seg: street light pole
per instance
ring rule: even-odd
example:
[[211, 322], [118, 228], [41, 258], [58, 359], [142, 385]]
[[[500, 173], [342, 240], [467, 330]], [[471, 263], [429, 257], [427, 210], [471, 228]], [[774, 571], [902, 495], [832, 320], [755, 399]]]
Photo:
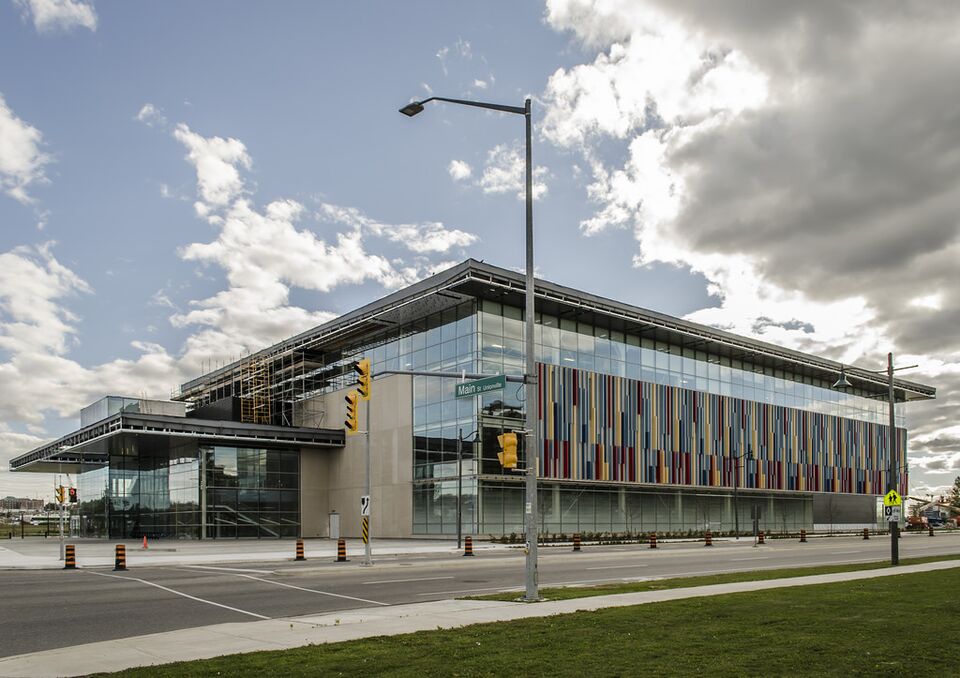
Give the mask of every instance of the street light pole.
[[734, 508], [735, 530], [735, 539], [739, 541], [739, 521], [738, 498], [738, 485], [739, 467], [740, 455], [734, 457], [735, 464], [734, 477]]
[[525, 449], [526, 461], [525, 484], [525, 531], [526, 537], [525, 600], [530, 602], [539, 600], [538, 582], [537, 523], [537, 469], [539, 453], [537, 380], [534, 343], [535, 311], [533, 230], [532, 157], [532, 126], [531, 99], [526, 99], [523, 107], [441, 97], [430, 97], [424, 100], [410, 102], [399, 111], [410, 118], [423, 111], [425, 104], [431, 101], [440, 101], [522, 115], [525, 119], [526, 165], [525, 169], [526, 207], [525, 230], [526, 269], [525, 312], [525, 425], [526, 442]]
[[463, 444], [462, 428], [458, 428], [457, 451], [457, 465], [458, 469], [457, 478], [457, 549], [461, 549], [462, 537], [462, 442]]
[[[895, 489], [899, 492], [897, 480], [897, 440], [895, 424], [895, 403], [893, 353], [891, 351], [888, 355], [888, 364], [887, 371], [888, 375], [889, 417], [889, 430], [890, 442], [889, 447], [888, 492]], [[898, 546], [899, 542], [899, 523], [890, 521], [891, 549], [891, 565], [896, 566], [899, 562]]]
[[535, 324], [534, 252], [533, 247], [533, 204], [532, 197], [531, 100], [526, 98], [524, 109], [526, 128], [526, 286], [525, 331], [526, 359], [525, 364], [526, 388], [525, 408], [526, 420], [526, 442], [525, 450], [526, 472], [526, 504], [525, 509], [527, 550], [525, 585], [525, 600], [529, 602], [539, 600], [538, 583], [538, 542], [537, 525], [538, 521], [537, 470], [539, 455], [537, 378], [536, 371], [534, 334]]
[[[463, 460], [462, 452], [464, 439], [462, 433], [462, 428], [458, 428], [457, 451], [457, 461], [458, 465], [457, 480], [457, 549], [461, 549], [462, 535], [462, 458]], [[475, 435], [479, 432], [476, 430], [467, 435], [468, 438]]]

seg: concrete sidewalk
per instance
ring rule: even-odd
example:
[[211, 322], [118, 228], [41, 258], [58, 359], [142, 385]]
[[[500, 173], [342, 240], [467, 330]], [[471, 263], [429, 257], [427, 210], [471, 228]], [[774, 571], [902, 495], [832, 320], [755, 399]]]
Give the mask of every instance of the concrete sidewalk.
[[[294, 559], [296, 540], [227, 540], [214, 541], [158, 540], [150, 541], [145, 551], [140, 542], [115, 540], [70, 539], [65, 542], [75, 545], [78, 567], [110, 567], [114, 565], [115, 545], [123, 542], [126, 546], [127, 565], [131, 567], [253, 562], [288, 561]], [[0, 541], [0, 570], [19, 569], [62, 569], [63, 563], [59, 558], [59, 540], [21, 541]], [[451, 554], [459, 552], [455, 540], [379, 539], [371, 543], [373, 557], [419, 554]], [[306, 559], [334, 559], [337, 554], [337, 542], [325, 539], [304, 540]], [[360, 539], [347, 539], [348, 556], [355, 559], [364, 553], [364, 545]], [[505, 545], [475, 542], [474, 550], [506, 549]]]
[[89, 644], [21, 655], [0, 659], [0, 677], [73, 676], [188, 660], [204, 659], [229, 654], [294, 648], [312, 644], [334, 643], [364, 638], [459, 627], [480, 623], [521, 619], [714, 595], [876, 578], [960, 567], [960, 559], [892, 568], [801, 577], [593, 597], [533, 604], [509, 602], [452, 600], [344, 611], [330, 614], [274, 619], [256, 622], [220, 624]]

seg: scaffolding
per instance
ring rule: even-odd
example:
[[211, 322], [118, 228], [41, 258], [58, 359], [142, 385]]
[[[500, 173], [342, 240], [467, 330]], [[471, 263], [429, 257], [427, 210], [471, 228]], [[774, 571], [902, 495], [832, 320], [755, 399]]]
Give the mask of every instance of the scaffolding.
[[243, 423], [266, 424], [273, 424], [271, 389], [271, 365], [269, 359], [253, 357], [244, 362], [241, 366], [241, 376], [239, 383], [238, 395], [240, 402], [240, 419]]

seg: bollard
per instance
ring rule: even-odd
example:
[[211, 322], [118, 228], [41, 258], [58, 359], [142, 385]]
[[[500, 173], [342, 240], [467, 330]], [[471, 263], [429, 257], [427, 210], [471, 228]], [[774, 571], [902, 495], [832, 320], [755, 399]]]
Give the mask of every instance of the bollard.
[[468, 535], [465, 538], [464, 544], [465, 548], [463, 556], [466, 557], [470, 557], [474, 556], [473, 548], [472, 537]]
[[298, 539], [296, 543], [296, 552], [295, 561], [304, 561], [306, 560], [304, 552], [304, 544], [302, 539]]
[[864, 527], [863, 532], [863, 540], [869, 540], [869, 529]]
[[762, 530], [758, 532], [758, 544], [764, 544], [765, 542], [765, 537], [764, 530], [763, 532]]
[[346, 548], [345, 539], [342, 538], [338, 539], [337, 554], [337, 558], [335, 562], [347, 562], [346, 552]]
[[656, 532], [652, 532], [650, 536], [649, 548], [653, 549], [657, 548], [657, 536]]
[[933, 537], [934, 535], [934, 530], [932, 526], [930, 526], [929, 529], [928, 535], [929, 537]]
[[75, 545], [71, 544], [67, 544], [65, 547], [65, 564], [63, 569], [76, 569]]
[[806, 529], [801, 529], [800, 532], [800, 543], [807, 543], [806, 533]]
[[705, 534], [705, 546], [709, 547], [712, 546], [712, 532], [708, 530]]
[[123, 544], [117, 544], [115, 548], [115, 564], [114, 571], [123, 571], [127, 570], [126, 564], [125, 545]]
[[573, 552], [577, 552], [581, 551], [581, 536], [578, 532], [573, 535]]

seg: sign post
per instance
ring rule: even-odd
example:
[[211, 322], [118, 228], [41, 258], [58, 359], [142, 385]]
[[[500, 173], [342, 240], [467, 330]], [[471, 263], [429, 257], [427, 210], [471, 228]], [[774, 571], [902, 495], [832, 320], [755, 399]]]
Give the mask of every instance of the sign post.
[[[885, 520], [889, 523], [898, 525], [902, 518], [902, 497], [894, 490], [890, 490], [884, 497], [884, 514]], [[891, 525], [892, 530], [894, 525]]]

